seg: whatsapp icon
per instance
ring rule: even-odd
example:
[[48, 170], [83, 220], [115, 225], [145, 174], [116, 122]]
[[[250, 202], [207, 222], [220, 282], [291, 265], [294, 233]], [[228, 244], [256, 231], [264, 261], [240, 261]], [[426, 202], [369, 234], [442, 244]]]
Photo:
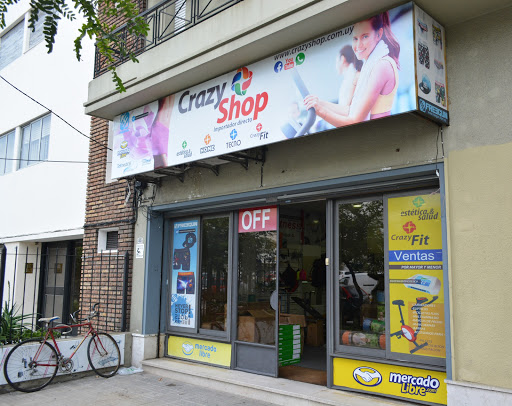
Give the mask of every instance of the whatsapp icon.
[[295, 59], [297, 65], [302, 65], [300, 64], [304, 63], [305, 59], [305, 54], [301, 52], [301, 53], [298, 54]]

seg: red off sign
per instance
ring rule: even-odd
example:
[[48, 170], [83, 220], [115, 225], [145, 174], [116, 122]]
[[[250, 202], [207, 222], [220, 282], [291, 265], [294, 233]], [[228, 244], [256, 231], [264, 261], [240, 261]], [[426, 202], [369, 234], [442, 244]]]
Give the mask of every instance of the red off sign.
[[250, 232], [271, 231], [277, 230], [277, 206], [272, 206], [268, 207], [264, 207], [244, 210], [239, 211], [238, 233], [242, 233]]

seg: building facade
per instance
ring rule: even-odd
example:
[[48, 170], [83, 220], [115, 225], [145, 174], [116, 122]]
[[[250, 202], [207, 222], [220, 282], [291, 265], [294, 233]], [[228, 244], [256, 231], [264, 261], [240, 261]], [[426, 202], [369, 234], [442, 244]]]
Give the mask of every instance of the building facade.
[[[3, 300], [15, 305], [19, 314], [43, 314], [47, 316], [59, 315], [65, 321], [71, 310], [78, 308], [87, 174], [88, 139], [84, 136], [89, 134], [90, 118], [84, 114], [82, 105], [87, 93], [87, 80], [90, 76], [93, 60], [93, 48], [90, 42], [84, 42], [81, 63], [74, 59], [73, 46], [73, 35], [80, 22], [62, 21], [53, 53], [47, 54], [43, 31], [44, 16], [40, 18], [34, 32], [29, 27], [29, 2], [20, 2], [10, 7], [6, 17], [6, 28], [0, 32], [1, 117], [0, 128], [0, 188], [3, 192], [0, 207], [2, 218], [0, 225], [0, 245], [2, 249], [1, 282]], [[72, 128], [56, 115], [72, 124], [78, 131]]]
[[[511, 399], [510, 358], [505, 345], [509, 258], [510, 156], [512, 148], [507, 107], [511, 92], [503, 62], [512, 52], [508, 43], [512, 5], [502, 0], [470, 3], [458, 1], [405, 3], [360, 1], [257, 2], [249, 0], [218, 2], [210, 9], [207, 2], [172, 1], [156, 4], [145, 12], [151, 33], [140, 42], [139, 64], [123, 63], [117, 68], [128, 89], [119, 95], [98, 58], [85, 109], [95, 117], [95, 138], [108, 141], [113, 153], [104, 164], [89, 170], [88, 218], [93, 248], [102, 232], [115, 227], [132, 251], [130, 330], [133, 334], [133, 361], [164, 356], [290, 379], [302, 368], [311, 371], [311, 380], [329, 387], [439, 404], [505, 403]], [[89, 157], [94, 163], [108, 156], [100, 148]], [[488, 345], [481, 339], [499, 330]]]

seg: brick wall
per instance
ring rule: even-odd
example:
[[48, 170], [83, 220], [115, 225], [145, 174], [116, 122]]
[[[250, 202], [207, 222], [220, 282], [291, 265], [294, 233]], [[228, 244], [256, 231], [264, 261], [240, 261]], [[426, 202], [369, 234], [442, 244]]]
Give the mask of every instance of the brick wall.
[[[133, 184], [133, 180], [123, 180], [106, 183], [108, 133], [109, 127], [107, 120], [93, 117], [91, 121], [91, 140], [89, 144], [89, 160], [83, 247], [83, 256], [81, 287], [81, 307], [83, 311], [82, 316], [87, 313], [94, 303], [101, 302], [101, 314], [98, 326], [99, 330], [116, 331], [121, 331], [122, 306], [124, 283], [125, 255], [128, 255], [127, 265], [128, 275], [127, 290], [128, 294], [126, 320], [126, 329], [129, 329], [129, 319], [131, 299], [131, 281], [134, 238], [134, 226], [135, 220]], [[102, 254], [98, 252], [98, 231], [106, 228], [114, 228], [118, 230], [118, 251], [117, 255]], [[124, 21], [119, 17], [112, 17], [104, 20], [110, 24], [122, 25]], [[145, 0], [137, 1], [142, 12], [145, 8]], [[131, 190], [131, 197], [126, 201], [128, 185]]]

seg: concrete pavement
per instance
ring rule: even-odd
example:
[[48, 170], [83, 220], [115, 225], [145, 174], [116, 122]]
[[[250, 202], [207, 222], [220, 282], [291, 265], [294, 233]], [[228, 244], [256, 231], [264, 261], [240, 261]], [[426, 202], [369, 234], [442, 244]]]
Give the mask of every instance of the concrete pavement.
[[106, 379], [92, 375], [54, 383], [38, 392], [30, 393], [12, 392], [0, 394], [0, 406], [41, 406], [45, 405], [94, 406], [112, 406], [117, 405], [130, 406], [149, 405], [153, 406], [166, 405], [195, 406], [239, 406], [270, 406], [271, 404], [194, 385], [143, 372], [130, 375], [119, 375]]

